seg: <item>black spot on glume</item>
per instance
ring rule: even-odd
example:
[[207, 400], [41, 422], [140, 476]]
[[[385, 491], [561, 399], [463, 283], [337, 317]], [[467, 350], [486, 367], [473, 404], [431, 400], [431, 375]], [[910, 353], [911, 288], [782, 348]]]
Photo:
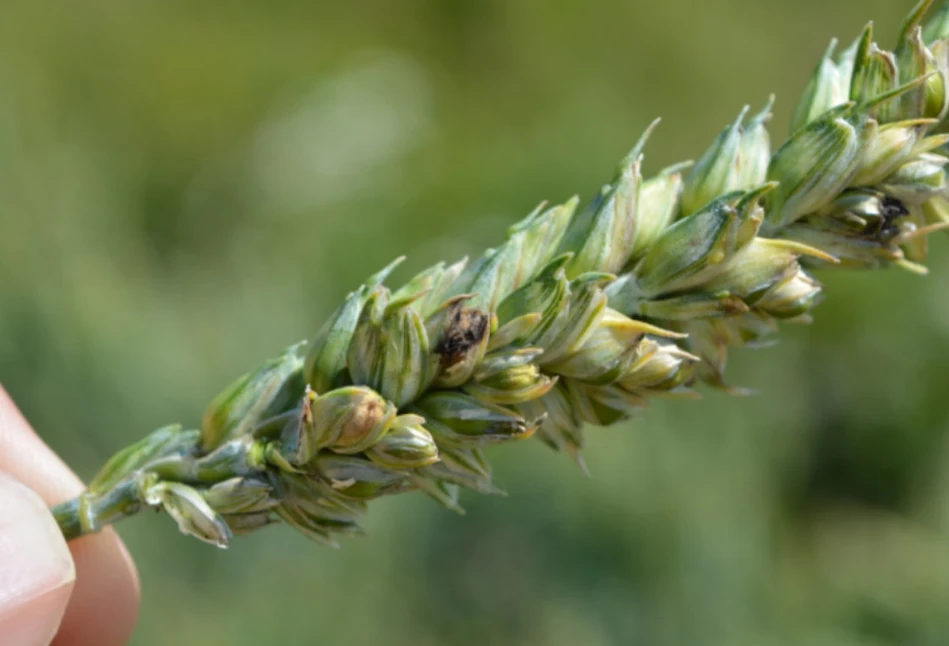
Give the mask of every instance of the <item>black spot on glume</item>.
[[894, 219], [908, 215], [909, 212], [905, 205], [899, 200], [890, 196], [885, 196], [881, 202], [881, 214], [887, 223]]
[[446, 365], [451, 365], [463, 360], [471, 348], [478, 345], [485, 337], [488, 327], [488, 316], [480, 310], [463, 308], [459, 306], [450, 315], [450, 321], [435, 349], [438, 354], [442, 356]]

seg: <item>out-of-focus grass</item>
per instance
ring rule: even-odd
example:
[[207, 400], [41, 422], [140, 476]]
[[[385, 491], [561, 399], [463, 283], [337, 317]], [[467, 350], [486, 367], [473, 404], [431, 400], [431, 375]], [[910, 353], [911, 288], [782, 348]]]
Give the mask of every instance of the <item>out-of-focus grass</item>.
[[[654, 115], [665, 119], [646, 152], [648, 169], [697, 155], [741, 106], [779, 94], [773, 133], [782, 137], [795, 98], [830, 35], [855, 36], [863, 20], [876, 18], [883, 39], [892, 37], [909, 3], [885, 0], [590, 2], [373, 0], [360, 3], [110, 3], [10, 3], [0, 26], [0, 378], [44, 438], [85, 478], [111, 453], [155, 426], [175, 420], [195, 424], [206, 401], [238, 373], [312, 332], [348, 290], [395, 255], [410, 255], [399, 279], [433, 261], [477, 253], [538, 202], [592, 194]], [[945, 644], [949, 639], [949, 456], [945, 367], [949, 358], [949, 257], [945, 240], [934, 241], [933, 276], [925, 281], [903, 274], [824, 275], [828, 297], [811, 329], [789, 329], [776, 349], [735, 354], [733, 380], [759, 389], [745, 400], [712, 393], [700, 402], [660, 402], [633, 424], [591, 432], [588, 480], [565, 459], [532, 442], [491, 452], [508, 499], [467, 497], [468, 516], [458, 518], [418, 495], [376, 502], [367, 523], [369, 539], [347, 541], [339, 552], [317, 547], [283, 528], [264, 531], [222, 553], [180, 536], [166, 519], [143, 516], [120, 527], [142, 572], [145, 599], [135, 644], [439, 644], [820, 645]]]

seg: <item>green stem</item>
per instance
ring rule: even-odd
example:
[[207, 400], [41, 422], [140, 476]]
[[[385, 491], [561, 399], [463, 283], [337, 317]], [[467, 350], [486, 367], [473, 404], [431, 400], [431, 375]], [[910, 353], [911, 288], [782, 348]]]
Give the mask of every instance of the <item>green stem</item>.
[[210, 454], [197, 458], [188, 454], [175, 453], [158, 457], [142, 464], [131, 462], [134, 470], [127, 473], [128, 464], [118, 462], [111, 473], [113, 477], [93, 484], [94, 491], [86, 491], [75, 498], [55, 506], [51, 510], [64, 536], [69, 540], [97, 532], [106, 526], [135, 514], [143, 508], [151, 506], [146, 501], [148, 488], [160, 482], [174, 482], [203, 489], [231, 478], [259, 474], [266, 462], [267, 443], [263, 440], [252, 441], [249, 437], [225, 443]]
[[99, 532], [103, 528], [124, 518], [130, 517], [146, 506], [141, 499], [141, 487], [136, 478], [128, 478], [106, 492], [96, 493], [87, 491], [72, 499], [52, 507], [51, 511], [64, 536], [68, 540]]

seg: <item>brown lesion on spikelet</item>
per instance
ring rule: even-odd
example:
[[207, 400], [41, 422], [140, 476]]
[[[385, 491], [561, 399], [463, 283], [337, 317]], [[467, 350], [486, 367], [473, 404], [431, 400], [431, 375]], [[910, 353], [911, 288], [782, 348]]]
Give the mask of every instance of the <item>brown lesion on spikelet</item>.
[[435, 347], [435, 352], [441, 357], [443, 368], [447, 368], [464, 360], [470, 349], [479, 345], [484, 339], [488, 331], [489, 316], [481, 310], [463, 307], [460, 300], [451, 306], [451, 310], [448, 315], [449, 322], [441, 339]]
[[336, 445], [349, 446], [356, 444], [369, 434], [383, 419], [387, 413], [384, 399], [376, 397], [368, 399], [358, 406], [354, 407], [345, 420], [341, 434]]

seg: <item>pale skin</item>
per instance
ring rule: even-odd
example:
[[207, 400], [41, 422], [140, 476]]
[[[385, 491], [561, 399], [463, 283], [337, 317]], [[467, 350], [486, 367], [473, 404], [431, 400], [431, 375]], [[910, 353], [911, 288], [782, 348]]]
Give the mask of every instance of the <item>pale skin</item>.
[[128, 642], [137, 616], [139, 597], [139, 582], [133, 562], [119, 538], [111, 528], [66, 544], [47, 507], [78, 495], [84, 487], [81, 481], [39, 437], [21, 414], [4, 389], [0, 385], [0, 642], [6, 646], [119, 646]]

